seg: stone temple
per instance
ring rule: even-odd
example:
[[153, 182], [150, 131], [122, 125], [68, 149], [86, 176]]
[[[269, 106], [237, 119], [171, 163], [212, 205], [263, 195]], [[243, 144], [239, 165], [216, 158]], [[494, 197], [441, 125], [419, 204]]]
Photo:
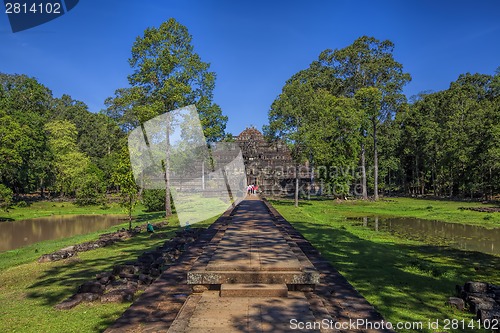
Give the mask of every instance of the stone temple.
[[[296, 167], [288, 147], [281, 141], [268, 141], [261, 132], [252, 126], [241, 132], [232, 143], [225, 142], [220, 144], [212, 144], [212, 153], [215, 163], [215, 168], [229, 164], [236, 158], [240, 148], [244, 162], [245, 170], [235, 169], [236, 174], [246, 172], [246, 184], [232, 183], [242, 178], [224, 179], [233, 188], [237, 188], [241, 185], [245, 186], [252, 184], [258, 187], [258, 192], [266, 196], [289, 196], [295, 193], [295, 173]], [[206, 195], [210, 195], [210, 190], [206, 188], [208, 184], [217, 180], [214, 192], [214, 196], [226, 189], [226, 184], [220, 188], [216, 187], [225, 182], [220, 179], [208, 174], [212, 171], [207, 162], [185, 166], [180, 171], [172, 173], [170, 181], [172, 186], [178, 191], [193, 192], [203, 189]], [[306, 192], [312, 190], [309, 184], [314, 183], [309, 170], [309, 164], [299, 165], [299, 173], [301, 190]], [[193, 179], [192, 175], [202, 175], [200, 184], [200, 178]]]
[[[253, 184], [257, 186], [259, 191], [268, 196], [277, 196], [290, 195], [294, 193], [295, 185], [295, 164], [288, 148], [282, 141], [272, 142], [267, 141], [261, 132], [252, 126], [243, 131], [235, 138], [235, 142], [241, 148], [246, 170], [247, 184]], [[311, 182], [311, 178], [308, 165], [306, 164], [299, 167], [300, 184], [308, 186]]]

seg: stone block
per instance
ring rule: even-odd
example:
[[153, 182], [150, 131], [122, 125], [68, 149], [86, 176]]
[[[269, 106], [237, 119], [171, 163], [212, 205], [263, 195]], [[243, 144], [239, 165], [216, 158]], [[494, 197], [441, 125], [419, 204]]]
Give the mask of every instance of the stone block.
[[484, 293], [488, 292], [488, 284], [483, 282], [476, 282], [470, 281], [465, 283], [464, 288], [466, 292], [475, 293]]
[[454, 297], [449, 297], [448, 302], [449, 305], [456, 308], [461, 311], [463, 311], [465, 308], [465, 302], [462, 298]]
[[220, 295], [222, 297], [288, 297], [288, 289], [286, 284], [221, 284]]

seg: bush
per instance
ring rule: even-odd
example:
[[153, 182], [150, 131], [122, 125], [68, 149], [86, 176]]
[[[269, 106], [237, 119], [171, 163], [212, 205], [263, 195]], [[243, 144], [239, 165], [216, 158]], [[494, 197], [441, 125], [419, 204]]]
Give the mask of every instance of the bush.
[[159, 189], [149, 189], [143, 191], [142, 198], [142, 202], [145, 207], [145, 211], [148, 212], [165, 211], [165, 190]]
[[0, 208], [7, 212], [10, 207], [11, 207], [13, 198], [13, 193], [11, 189], [6, 186], [2, 184], [0, 184]]
[[80, 206], [91, 205], [103, 204], [105, 200], [105, 188], [104, 177], [103, 172], [94, 165], [91, 165], [82, 176], [82, 177], [78, 184], [76, 191], [76, 199], [75, 203]]
[[16, 207], [20, 208], [24, 208], [29, 206], [29, 205], [26, 201], [22, 200], [16, 203]]
[[102, 183], [96, 183], [91, 180], [93, 179], [86, 179], [83, 183], [76, 191], [76, 198], [75, 203], [80, 206], [93, 205], [102, 204], [105, 199], [104, 194], [101, 188]]

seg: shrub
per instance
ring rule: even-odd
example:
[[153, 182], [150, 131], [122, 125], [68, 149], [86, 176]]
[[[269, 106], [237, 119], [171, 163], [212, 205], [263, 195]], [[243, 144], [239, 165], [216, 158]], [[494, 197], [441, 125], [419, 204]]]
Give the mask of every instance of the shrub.
[[145, 211], [148, 212], [165, 211], [165, 189], [148, 189], [143, 191], [142, 198], [142, 202], [145, 207]]
[[103, 172], [94, 165], [90, 165], [90, 166], [82, 176], [81, 180], [78, 183], [76, 191], [76, 199], [75, 203], [80, 206], [102, 204], [105, 200], [105, 189], [104, 176]]
[[7, 212], [10, 207], [11, 207], [13, 198], [13, 193], [11, 189], [6, 186], [2, 184], [0, 184], [0, 208]]
[[29, 205], [26, 201], [22, 200], [18, 202], [17, 201], [16, 206], [19, 208], [24, 208], [29, 206]]

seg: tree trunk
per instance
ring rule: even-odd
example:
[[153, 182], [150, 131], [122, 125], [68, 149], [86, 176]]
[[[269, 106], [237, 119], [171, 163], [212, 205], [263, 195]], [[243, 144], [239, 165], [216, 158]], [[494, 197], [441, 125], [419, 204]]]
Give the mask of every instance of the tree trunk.
[[299, 191], [299, 183], [300, 179], [299, 174], [299, 168], [298, 164], [296, 164], [295, 169], [295, 207], [298, 207]]
[[315, 190], [314, 189], [314, 166], [312, 162], [311, 161], [310, 174], [310, 184], [308, 194], [308, 200], [310, 200], [311, 195], [311, 191]]
[[129, 226], [129, 230], [132, 230], [132, 209], [133, 199], [131, 195], [129, 193], [129, 201], [128, 212]]
[[373, 132], [374, 152], [374, 200], [378, 200], [379, 196], [378, 189], [378, 159], [377, 138], [377, 128], [376, 119], [372, 120], [373, 126]]
[[361, 145], [361, 161], [362, 181], [362, 197], [365, 201], [366, 200], [368, 199], [367, 190], [366, 168], [365, 165], [365, 146], [363, 142]]
[[488, 181], [489, 187], [489, 192], [490, 196], [489, 199], [492, 200], [493, 198], [493, 191], [492, 174], [492, 169], [490, 165], [489, 170], [489, 183]]
[[166, 211], [165, 215], [166, 219], [172, 215], [170, 195], [170, 141], [169, 137], [170, 129], [170, 112], [168, 112], [167, 115], [166, 138], [166, 157], [164, 165], [165, 169], [164, 180], [165, 178], [165, 188], [166, 192], [165, 199], [165, 211]]

